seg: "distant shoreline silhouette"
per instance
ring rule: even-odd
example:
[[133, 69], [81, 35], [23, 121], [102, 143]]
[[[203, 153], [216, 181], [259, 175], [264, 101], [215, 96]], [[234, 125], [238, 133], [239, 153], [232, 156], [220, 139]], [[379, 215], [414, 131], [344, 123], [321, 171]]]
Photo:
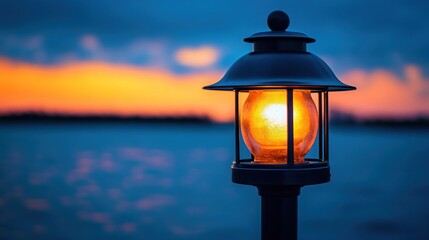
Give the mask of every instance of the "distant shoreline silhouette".
[[[110, 114], [101, 115], [67, 114], [55, 114], [39, 112], [22, 112], [20, 113], [9, 113], [0, 115], [0, 124], [5, 123], [59, 123], [144, 123], [177, 124], [233, 124], [233, 122], [225, 123], [218, 123], [213, 121], [207, 117], [193, 116], [125, 116]], [[429, 117], [425, 116], [399, 119], [387, 118], [383, 118], [359, 119], [351, 115], [339, 112], [332, 112], [330, 115], [330, 121], [332, 125], [347, 126], [373, 126], [396, 127], [429, 127]]]
[[40, 113], [28, 112], [22, 113], [12, 113], [0, 115], [0, 124], [3, 123], [181, 123], [204, 124], [214, 123], [207, 117], [187, 116], [155, 116], [125, 116], [109, 114], [103, 115], [95, 115], [61, 114]]

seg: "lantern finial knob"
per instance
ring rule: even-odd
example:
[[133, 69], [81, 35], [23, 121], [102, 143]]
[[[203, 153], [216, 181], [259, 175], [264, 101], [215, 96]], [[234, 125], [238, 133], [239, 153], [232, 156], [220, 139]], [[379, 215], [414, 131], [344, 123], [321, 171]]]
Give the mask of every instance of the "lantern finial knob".
[[270, 13], [267, 19], [267, 23], [269, 27], [272, 31], [285, 31], [289, 25], [290, 24], [290, 20], [288, 15], [284, 12], [280, 10], [277, 10]]

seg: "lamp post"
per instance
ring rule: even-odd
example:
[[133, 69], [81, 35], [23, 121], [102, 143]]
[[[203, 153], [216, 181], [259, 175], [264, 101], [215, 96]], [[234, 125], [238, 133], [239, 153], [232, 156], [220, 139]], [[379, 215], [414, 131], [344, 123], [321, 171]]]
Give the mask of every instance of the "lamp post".
[[[232, 166], [232, 181], [236, 183], [256, 186], [261, 197], [261, 240], [297, 239], [297, 199], [302, 186], [324, 183], [330, 181], [329, 148], [328, 93], [334, 91], [344, 91], [357, 89], [339, 81], [324, 61], [306, 50], [306, 44], [316, 41], [302, 33], [286, 31], [289, 24], [289, 16], [281, 11], [274, 11], [268, 17], [267, 23], [271, 31], [257, 33], [243, 40], [253, 44], [253, 52], [246, 54], [234, 63], [219, 82], [203, 87], [208, 90], [218, 90], [235, 91], [235, 160]], [[242, 159], [240, 153], [240, 134], [251, 153], [250, 159]], [[318, 158], [305, 158], [306, 154], [317, 139], [318, 145]], [[239, 99], [240, 93], [248, 93], [247, 98], [242, 107]], [[317, 107], [313, 100], [312, 94], [317, 97]]]

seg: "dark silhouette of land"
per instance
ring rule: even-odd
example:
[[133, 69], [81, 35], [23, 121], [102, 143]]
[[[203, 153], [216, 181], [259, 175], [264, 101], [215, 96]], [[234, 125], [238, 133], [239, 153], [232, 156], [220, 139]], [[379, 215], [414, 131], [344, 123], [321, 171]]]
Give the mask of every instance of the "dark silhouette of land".
[[180, 123], [187, 124], [185, 123], [200, 124], [209, 124], [213, 122], [207, 117], [203, 117], [189, 116], [181, 117], [167, 116], [163, 117], [143, 116], [134, 116], [106, 115], [87, 115], [65, 114], [53, 114], [34, 112], [27, 112], [23, 113], [12, 113], [0, 115], [0, 124], [3, 123]]
[[[0, 124], [5, 123], [47, 123], [51, 124], [62, 123], [142, 123], [159, 123], [190, 124], [217, 124], [207, 117], [191, 116], [183, 116], [179, 117], [169, 116], [161, 116], [157, 117], [149, 116], [136, 116], [104, 115], [86, 115], [64, 114], [57, 114], [34, 112], [25, 112], [21, 113], [11, 113], [0, 115]], [[424, 116], [402, 119], [379, 118], [365, 119], [358, 119], [352, 115], [340, 112], [332, 112], [330, 115], [330, 121], [332, 125], [347, 126], [372, 126], [395, 127], [429, 127], [429, 116]]]
[[336, 111], [333, 111], [330, 115], [330, 120], [331, 124], [335, 125], [348, 126], [373, 126], [390, 127], [394, 128], [398, 127], [405, 128], [421, 128], [419, 127], [429, 128], [429, 116], [414, 116], [406, 118], [370, 118], [360, 119], [350, 114], [345, 113]]

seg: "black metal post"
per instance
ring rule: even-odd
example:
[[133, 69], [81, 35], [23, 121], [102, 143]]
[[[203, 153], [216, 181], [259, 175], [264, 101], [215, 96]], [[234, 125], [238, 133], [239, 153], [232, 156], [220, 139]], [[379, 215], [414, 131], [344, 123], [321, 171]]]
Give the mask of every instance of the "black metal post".
[[298, 214], [298, 196], [300, 193], [301, 186], [258, 186], [259, 194], [261, 197], [261, 240], [297, 240], [298, 235], [297, 232], [298, 228], [297, 224], [298, 220], [297, 216]]

